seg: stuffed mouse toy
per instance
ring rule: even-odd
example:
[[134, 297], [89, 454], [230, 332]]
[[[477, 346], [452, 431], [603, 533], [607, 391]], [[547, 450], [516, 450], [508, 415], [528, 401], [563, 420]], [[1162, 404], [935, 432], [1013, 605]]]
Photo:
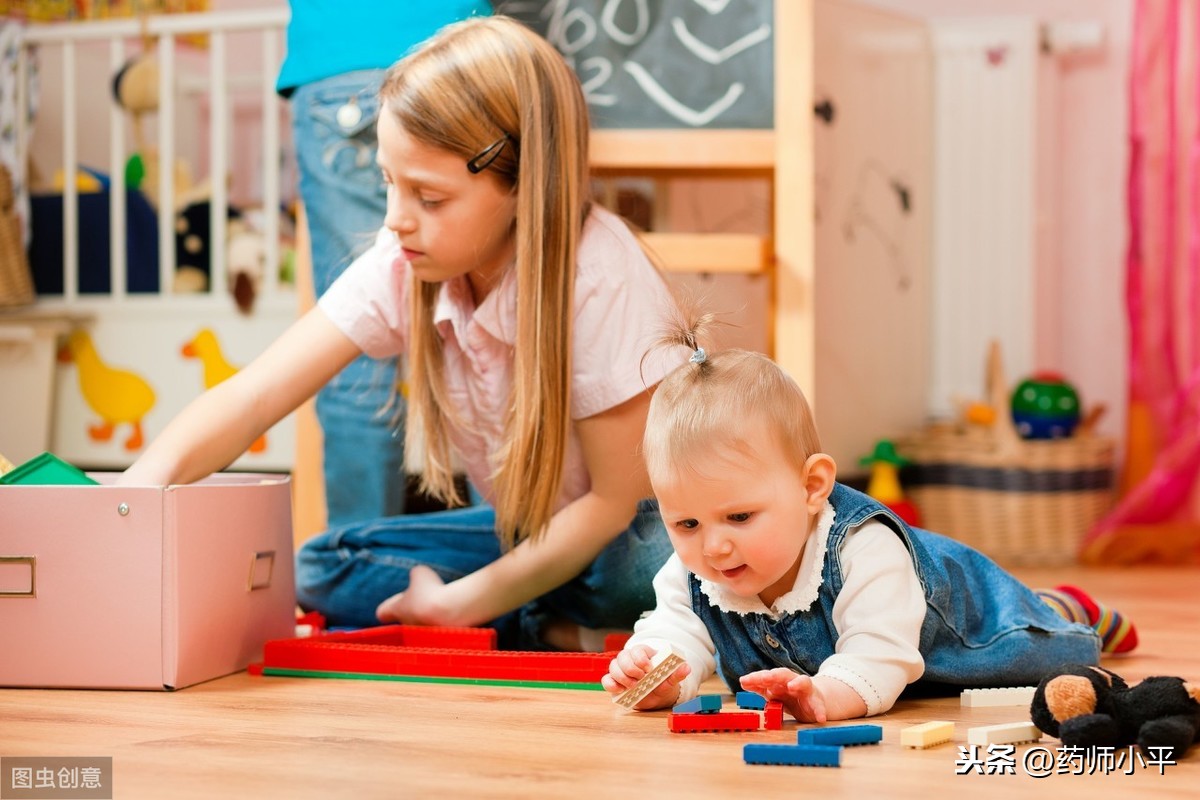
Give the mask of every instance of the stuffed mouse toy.
[[1065, 746], [1122, 748], [1137, 743], [1145, 751], [1155, 748], [1164, 758], [1173, 759], [1181, 755], [1200, 738], [1200, 684], [1189, 684], [1179, 677], [1151, 676], [1131, 687], [1118, 675], [1099, 666], [1073, 665], [1043, 679], [1037, 688], [1031, 707], [1031, 719], [1040, 730], [1061, 740]]

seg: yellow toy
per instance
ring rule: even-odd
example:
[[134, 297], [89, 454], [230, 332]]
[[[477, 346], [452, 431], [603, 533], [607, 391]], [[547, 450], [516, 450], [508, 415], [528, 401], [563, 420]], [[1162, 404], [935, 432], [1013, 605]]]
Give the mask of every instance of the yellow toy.
[[873, 453], [860, 459], [860, 466], [871, 466], [871, 473], [867, 489], [867, 494], [892, 510], [906, 522], [914, 526], [920, 524], [920, 516], [916, 507], [904, 496], [899, 479], [899, 467], [910, 463], [896, 452], [893, 442], [885, 438], [876, 442]]

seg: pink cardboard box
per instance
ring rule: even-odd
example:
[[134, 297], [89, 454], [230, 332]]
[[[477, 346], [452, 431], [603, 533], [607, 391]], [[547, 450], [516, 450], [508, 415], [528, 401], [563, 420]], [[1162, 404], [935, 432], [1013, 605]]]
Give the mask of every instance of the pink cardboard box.
[[191, 485], [160, 487], [117, 487], [115, 473], [91, 473], [100, 486], [0, 486], [0, 687], [177, 689], [244, 669], [252, 661], [261, 660], [264, 642], [294, 635], [295, 608], [290, 479], [280, 475], [222, 474]]

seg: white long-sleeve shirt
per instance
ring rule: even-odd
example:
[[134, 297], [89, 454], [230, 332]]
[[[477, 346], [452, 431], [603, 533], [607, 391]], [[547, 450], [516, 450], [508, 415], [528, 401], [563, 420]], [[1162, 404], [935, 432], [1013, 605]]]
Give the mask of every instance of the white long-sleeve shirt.
[[[847, 532], [840, 551], [844, 582], [832, 608], [836, 652], [822, 663], [817, 674], [836, 679], [853, 688], [864, 700], [869, 716], [889, 710], [903, 689], [922, 675], [925, 663], [918, 647], [927, 601], [910, 556], [899, 535], [880, 522], [870, 521]], [[673, 555], [654, 578], [657, 608], [635, 625], [635, 632], [626, 647], [644, 644], [657, 650], [670, 646], [686, 659], [693, 671], [680, 685], [680, 703], [697, 696], [700, 683], [715, 672], [715, 645], [700, 617], [692, 609], [688, 573], [678, 556]], [[795, 585], [768, 609], [757, 597], [741, 598], [713, 583], [701, 579], [701, 590], [710, 603], [728, 614], [761, 613], [777, 619], [788, 613], [805, 611], [818, 601], [829, 531], [836, 513], [828, 503], [804, 550]]]

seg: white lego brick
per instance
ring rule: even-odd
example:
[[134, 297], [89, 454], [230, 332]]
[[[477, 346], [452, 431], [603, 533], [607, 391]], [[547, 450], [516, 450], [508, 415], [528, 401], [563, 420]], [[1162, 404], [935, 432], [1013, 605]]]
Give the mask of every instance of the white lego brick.
[[968, 729], [968, 744], [982, 745], [1003, 744], [1014, 744], [1040, 741], [1042, 733], [1032, 722], [1015, 722], [988, 726], [975, 727]]
[[900, 742], [902, 746], [922, 749], [948, 742], [954, 737], [954, 723], [949, 721], [931, 721], [902, 729], [900, 733]]
[[975, 708], [1009, 706], [1030, 706], [1036, 691], [1036, 687], [1030, 687], [965, 689], [960, 696], [961, 706]]
[[639, 702], [665, 681], [685, 661], [682, 657], [671, 649], [665, 649], [657, 652], [651, 660], [650, 669], [636, 684], [620, 694], [613, 697], [613, 702], [630, 710]]

